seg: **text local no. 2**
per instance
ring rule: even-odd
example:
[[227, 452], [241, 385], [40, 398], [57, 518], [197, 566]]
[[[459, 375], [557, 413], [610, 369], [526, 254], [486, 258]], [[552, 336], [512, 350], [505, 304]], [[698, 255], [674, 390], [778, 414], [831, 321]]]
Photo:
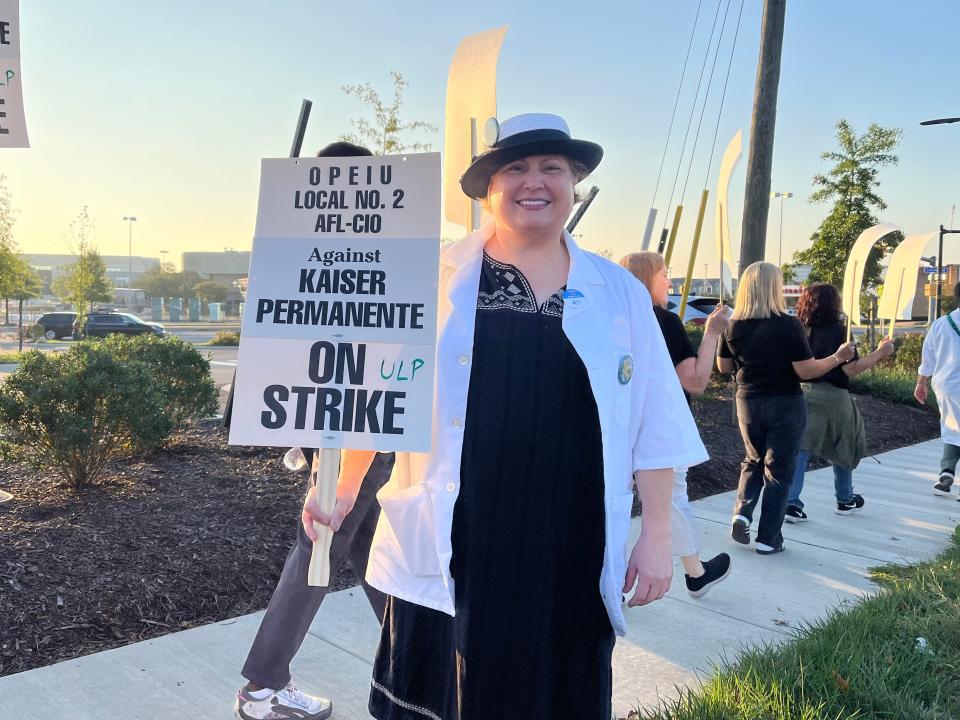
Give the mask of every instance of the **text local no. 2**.
[[[347, 221], [341, 213], [318, 213], [314, 232], [344, 233], [348, 228], [356, 233], [378, 234], [382, 228], [382, 217], [378, 212], [355, 214]], [[294, 209], [336, 210], [348, 208], [347, 191], [342, 189], [318, 190], [296, 190], [294, 196]], [[354, 208], [377, 210], [387, 208], [379, 189], [359, 189], [354, 191]], [[321, 167], [310, 167], [308, 180], [310, 185], [317, 186], [322, 184], [333, 185], [340, 179], [342, 172], [340, 167], [332, 166], [327, 169], [326, 178]], [[349, 185], [371, 184], [377, 179], [373, 166], [348, 166], [347, 171], [347, 181]], [[403, 209], [404, 190], [396, 188], [389, 194], [392, 209]], [[379, 183], [387, 187], [392, 181], [392, 165], [381, 165], [379, 169]]]

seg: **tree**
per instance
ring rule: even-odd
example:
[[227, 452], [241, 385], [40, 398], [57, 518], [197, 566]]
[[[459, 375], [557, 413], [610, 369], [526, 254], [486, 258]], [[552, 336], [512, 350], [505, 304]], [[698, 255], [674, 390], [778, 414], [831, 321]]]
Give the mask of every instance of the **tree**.
[[424, 121], [403, 122], [400, 117], [403, 93], [409, 84], [398, 71], [393, 70], [389, 73], [393, 79], [394, 93], [392, 103], [387, 104], [369, 83], [342, 86], [342, 90], [348, 95], [356, 98], [374, 114], [373, 123], [364, 118], [350, 121], [355, 132], [341, 136], [341, 139], [359, 145], [367, 147], [376, 154], [397, 154], [409, 151], [417, 152], [430, 150], [432, 144], [417, 142], [408, 145], [403, 142], [401, 134], [408, 131], [423, 131], [435, 133], [438, 129], [433, 125]]
[[82, 313], [92, 309], [95, 302], [107, 302], [111, 300], [113, 287], [107, 276], [105, 264], [99, 253], [91, 243], [95, 230], [95, 226], [85, 206], [71, 224], [68, 241], [77, 258], [54, 283], [53, 291], [60, 298], [73, 304], [76, 311]]
[[19, 258], [13, 232], [16, 212], [12, 205], [11, 197], [5, 183], [6, 175], [0, 174], [0, 297], [4, 298], [5, 312], [4, 324], [9, 326], [9, 300], [16, 286]]
[[15, 282], [10, 296], [18, 301], [18, 333], [19, 343], [18, 350], [23, 351], [23, 307], [24, 301], [41, 296], [43, 285], [41, 277], [31, 268], [27, 260], [22, 256], [17, 256], [17, 266], [15, 274]]
[[791, 263], [784, 263], [781, 267], [781, 271], [783, 282], [786, 285], [795, 284], [797, 277], [796, 265]]
[[167, 263], [153, 266], [140, 276], [138, 283], [144, 291], [147, 297], [158, 297], [163, 298], [165, 302], [179, 293], [181, 285], [181, 279], [172, 264]]
[[[846, 120], [842, 118], [837, 124], [836, 137], [841, 150], [822, 153], [821, 159], [835, 163], [827, 175], [818, 174], [812, 179], [816, 189], [809, 198], [811, 202], [834, 202], [833, 208], [812, 237], [812, 244], [808, 249], [794, 253], [794, 263], [811, 265], [810, 280], [841, 285], [849, 253], [857, 237], [866, 229], [879, 223], [872, 210], [884, 210], [888, 205], [875, 193], [879, 185], [878, 174], [879, 168], [896, 164], [899, 158], [891, 153], [902, 136], [902, 130], [871, 124], [865, 133], [858, 136]], [[880, 281], [880, 261], [885, 253], [893, 250], [903, 239], [902, 233], [892, 233], [876, 244], [870, 254], [864, 270], [864, 278], [867, 286], [876, 286]]]
[[227, 297], [230, 291], [227, 286], [212, 280], [204, 280], [197, 283], [193, 289], [193, 294], [197, 297], [204, 303], [216, 303], [223, 302]]

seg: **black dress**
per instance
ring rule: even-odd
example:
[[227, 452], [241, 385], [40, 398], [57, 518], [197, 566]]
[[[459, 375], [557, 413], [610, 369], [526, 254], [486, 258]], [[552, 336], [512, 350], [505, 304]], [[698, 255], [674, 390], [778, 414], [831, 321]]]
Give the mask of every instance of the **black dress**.
[[611, 657], [615, 638], [598, 589], [605, 547], [602, 450], [598, 412], [585, 367], [562, 330], [563, 296], [560, 290], [539, 306], [525, 278], [516, 268], [483, 256], [461, 470], [461, 487], [453, 516], [451, 573], [455, 582], [455, 617], [390, 597], [374, 669], [369, 712], [379, 720], [489, 720], [493, 718], [608, 720], [611, 715]]

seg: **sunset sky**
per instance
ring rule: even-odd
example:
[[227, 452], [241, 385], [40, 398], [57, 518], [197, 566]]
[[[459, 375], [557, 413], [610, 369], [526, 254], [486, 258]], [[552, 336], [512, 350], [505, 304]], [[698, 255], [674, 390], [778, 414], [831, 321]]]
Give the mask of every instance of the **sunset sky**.
[[[71, 221], [86, 205], [97, 226], [95, 242], [103, 254], [127, 254], [125, 215], [135, 215], [133, 254], [156, 256], [159, 251], [250, 249], [261, 158], [286, 156], [302, 97], [315, 101], [303, 153], [310, 154], [342, 133], [365, 109], [340, 86], [370, 81], [385, 95], [391, 92], [389, 70], [397, 69], [410, 81], [404, 116], [440, 126], [437, 135], [413, 137], [442, 148], [444, 94], [449, 61], [463, 36], [504, 25], [510, 26], [498, 64], [499, 117], [530, 111], [553, 111], [566, 117], [575, 136], [602, 143], [607, 155], [589, 182], [602, 190], [581, 226], [584, 246], [621, 254], [639, 247], [698, 2], [517, 3], [512, 1], [379, 3], [362, 0], [350, 2], [133, 2], [25, 0], [21, 2], [23, 84], [31, 150], [0, 150], [0, 166], [18, 212], [16, 239], [24, 252], [68, 252], [65, 234]], [[960, 201], [960, 124], [921, 128], [921, 119], [960, 115], [955, 34], [960, 30], [960, 6], [947, 0], [908, 4], [898, 0], [807, 0], [788, 2], [773, 172], [773, 189], [795, 193], [784, 207], [784, 255], [804, 246], [829, 208], [808, 204], [812, 176], [829, 168], [818, 156], [834, 147], [834, 124], [844, 116], [861, 132], [872, 122], [903, 128], [899, 166], [882, 170], [880, 194], [890, 206], [878, 215], [913, 234], [949, 224], [951, 206]], [[757, 59], [762, 2], [746, 0], [712, 166], [706, 167], [740, 0], [732, 1], [685, 200], [688, 209], [676, 254], [686, 257], [704, 179], [712, 192], [723, 148], [739, 127], [748, 133]], [[717, 3], [704, 0], [657, 204], [664, 218], [679, 152]], [[738, 253], [747, 137], [743, 157], [733, 177], [730, 193], [734, 253]], [[710, 216], [697, 271], [716, 261]], [[767, 258], [775, 260], [780, 206], [773, 207]], [[947, 252], [947, 261], [960, 262], [959, 246]], [[683, 185], [688, 159], [684, 157], [678, 185]], [[458, 235], [459, 229], [449, 224], [443, 234]]]

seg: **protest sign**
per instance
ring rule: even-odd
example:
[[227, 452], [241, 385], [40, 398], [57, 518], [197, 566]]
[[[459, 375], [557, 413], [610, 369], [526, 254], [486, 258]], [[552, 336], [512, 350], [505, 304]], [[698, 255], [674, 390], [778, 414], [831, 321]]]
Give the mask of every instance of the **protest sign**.
[[24, 114], [21, 82], [19, 0], [0, 0], [0, 147], [19, 148], [29, 147]]
[[440, 220], [440, 166], [439, 153], [398, 156], [262, 160], [258, 212], [238, 359], [230, 444], [368, 449], [387, 451], [427, 451], [430, 446], [434, 377]]

